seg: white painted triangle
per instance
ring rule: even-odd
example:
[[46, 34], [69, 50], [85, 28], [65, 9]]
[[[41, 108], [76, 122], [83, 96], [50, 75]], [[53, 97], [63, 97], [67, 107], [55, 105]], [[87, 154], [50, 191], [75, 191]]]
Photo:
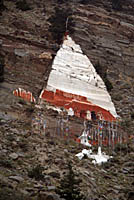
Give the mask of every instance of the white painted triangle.
[[57, 89], [65, 92], [83, 96], [87, 98], [88, 101], [105, 109], [111, 113], [114, 117], [117, 117], [116, 111], [113, 103], [104, 83], [100, 76], [97, 73], [95, 69], [90, 61], [86, 55], [84, 55], [79, 45], [74, 42], [70, 36], [67, 36], [67, 38], [63, 43], [61, 47], [58, 51], [53, 62], [52, 69], [52, 70], [49, 77], [47, 86], [47, 90], [55, 92], [56, 90]]

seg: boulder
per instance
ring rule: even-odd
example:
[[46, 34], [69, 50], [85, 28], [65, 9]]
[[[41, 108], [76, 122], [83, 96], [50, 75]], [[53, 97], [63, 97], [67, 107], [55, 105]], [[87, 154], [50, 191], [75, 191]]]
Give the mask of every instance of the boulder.
[[20, 176], [9, 176], [9, 179], [16, 180], [14, 181], [21, 182], [25, 180]]
[[54, 178], [58, 178], [59, 180], [60, 176], [60, 173], [58, 172], [52, 171], [54, 172], [51, 172], [48, 174]]
[[8, 156], [11, 158], [14, 160], [15, 160], [19, 157], [17, 153], [12, 153]]
[[55, 186], [47, 186], [48, 191], [53, 191], [57, 188]]

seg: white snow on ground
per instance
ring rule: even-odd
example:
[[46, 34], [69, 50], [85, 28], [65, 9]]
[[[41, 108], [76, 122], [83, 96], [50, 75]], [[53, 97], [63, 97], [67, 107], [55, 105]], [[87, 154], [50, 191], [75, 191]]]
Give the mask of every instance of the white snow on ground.
[[48, 81], [47, 89], [55, 92], [56, 90], [57, 89], [70, 93], [87, 97], [88, 100], [97, 105], [107, 110], [109, 110], [114, 117], [117, 117], [116, 111], [113, 103], [109, 94], [106, 89], [106, 87], [103, 81], [96, 71], [92, 64], [86, 55], [84, 55], [79, 45], [78, 45], [74, 42], [70, 36], [67, 36], [67, 38], [63, 43], [56, 56], [53, 62], [52, 69]]
[[83, 151], [75, 155], [81, 160], [86, 154], [87, 157], [93, 159], [92, 163], [101, 165], [101, 164], [106, 162], [111, 158], [113, 157], [106, 155], [106, 154], [101, 152], [101, 147], [98, 147], [98, 153], [96, 154], [92, 154], [92, 150], [91, 149], [89, 150], [85, 149], [81, 150]]

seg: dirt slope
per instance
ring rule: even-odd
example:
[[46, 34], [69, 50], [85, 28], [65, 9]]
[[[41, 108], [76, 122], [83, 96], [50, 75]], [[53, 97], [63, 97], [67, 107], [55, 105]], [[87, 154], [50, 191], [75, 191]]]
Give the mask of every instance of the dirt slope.
[[[53, 194], [56, 186], [66, 170], [68, 159], [72, 161], [75, 169], [82, 179], [81, 189], [85, 192], [88, 200], [102, 199], [115, 200], [132, 200], [134, 197], [133, 191], [134, 183], [133, 179], [134, 175], [133, 160], [134, 162], [133, 141], [122, 151], [118, 149], [113, 161], [101, 167], [95, 166], [87, 159], [79, 161], [75, 158], [75, 154], [81, 151], [83, 147], [78, 145], [72, 141], [69, 144], [61, 138], [54, 135], [57, 113], [45, 110], [44, 115], [49, 124], [47, 128], [47, 137], [42, 134], [33, 134], [31, 130], [31, 120], [39, 111], [34, 106], [19, 99], [13, 96], [12, 91], [19, 87], [31, 91], [37, 100], [41, 90], [45, 85], [51, 69], [52, 59], [48, 58], [40, 59], [39, 55], [44, 52], [53, 57], [60, 46], [53, 36], [50, 27], [53, 23], [49, 20], [54, 13], [56, 7], [66, 10], [68, 7], [72, 12], [72, 18], [74, 23], [73, 30], [70, 34], [77, 43], [81, 45], [82, 49], [91, 60], [94, 65], [99, 62], [103, 70], [107, 72], [107, 76], [113, 87], [111, 94], [117, 110], [118, 114], [123, 117], [124, 124], [129, 130], [128, 134], [133, 134], [134, 121], [132, 118], [134, 110], [134, 79], [134, 56], [134, 1], [130, 1], [124, 2], [121, 11], [116, 11], [112, 9], [111, 1], [101, 0], [90, 0], [86, 5], [77, 0], [73, 0], [66, 3], [54, 0], [47, 1], [27, 0], [32, 10], [22, 11], [16, 8], [15, 1], [4, 1], [7, 8], [0, 17], [0, 40], [1, 42], [0, 51], [5, 57], [5, 81], [0, 84], [0, 168], [0, 199], [47, 199], [51, 192], [51, 200], [56, 198]], [[43, 167], [44, 180], [37, 180], [28, 176], [28, 172], [39, 164]], [[74, 127], [76, 133], [83, 128], [83, 121], [73, 118], [69, 125]]]

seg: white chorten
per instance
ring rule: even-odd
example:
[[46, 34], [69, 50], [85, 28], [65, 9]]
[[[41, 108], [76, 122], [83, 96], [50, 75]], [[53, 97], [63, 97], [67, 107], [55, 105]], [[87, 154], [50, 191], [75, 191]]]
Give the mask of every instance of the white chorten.
[[[103, 81], [96, 71], [92, 64], [86, 55], [84, 55], [80, 47], [80, 45], [76, 44], [68, 34], [66, 41], [65, 39], [61, 47], [58, 51], [56, 55], [52, 65], [52, 69], [49, 77], [46, 89], [48, 91], [52, 91], [55, 93], [57, 89], [66, 93], [70, 93], [75, 95], [79, 95], [83, 97], [86, 97], [87, 101], [91, 102], [92, 104], [102, 108], [111, 113], [114, 118], [118, 117], [117, 116], [115, 108], [110, 96]], [[40, 97], [42, 97], [43, 91], [41, 95]]]

